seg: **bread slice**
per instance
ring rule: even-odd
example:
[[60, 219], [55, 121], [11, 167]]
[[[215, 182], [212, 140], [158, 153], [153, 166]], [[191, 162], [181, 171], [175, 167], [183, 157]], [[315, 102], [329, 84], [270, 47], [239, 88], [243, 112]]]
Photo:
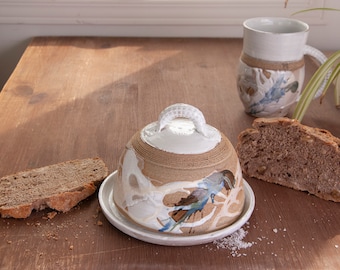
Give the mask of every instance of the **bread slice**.
[[244, 174], [249, 176], [269, 182], [278, 184], [298, 190], [306, 191], [323, 199], [340, 202], [340, 139], [334, 136], [326, 130], [310, 127], [300, 124], [298, 121], [287, 118], [259, 118], [254, 120], [253, 125], [253, 129], [248, 129], [240, 133], [238, 137], [238, 143], [236, 147], [242, 169]]
[[88, 158], [90, 159], [74, 160], [21, 172], [0, 178], [0, 211], [1, 217], [25, 218], [30, 215], [33, 209], [37, 210], [41, 210], [48, 207], [63, 212], [67, 212], [81, 201], [95, 192], [96, 188], [108, 174], [108, 170], [103, 161], [98, 158]]

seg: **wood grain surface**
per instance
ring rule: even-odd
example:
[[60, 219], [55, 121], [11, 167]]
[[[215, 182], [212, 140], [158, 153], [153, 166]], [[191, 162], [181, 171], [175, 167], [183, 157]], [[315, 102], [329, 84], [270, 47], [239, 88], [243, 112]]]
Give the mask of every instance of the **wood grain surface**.
[[[73, 159], [100, 156], [105, 162], [111, 172], [116, 170], [120, 154], [133, 134], [150, 122], [156, 121], [160, 112], [169, 105], [179, 102], [188, 103], [197, 107], [204, 113], [207, 123], [219, 129], [236, 145], [238, 133], [251, 126], [253, 118], [245, 114], [237, 93], [236, 83], [237, 67], [242, 48], [242, 39], [166, 39], [144, 38], [95, 38], [51, 37], [33, 39], [4, 88], [0, 94], [0, 177], [19, 171]], [[100, 209], [97, 193], [84, 201], [67, 213], [60, 213], [49, 219], [51, 210], [35, 212], [25, 220], [0, 219], [0, 269], [340, 269], [340, 204], [325, 201], [305, 193], [254, 179], [246, 179], [256, 195], [256, 205], [252, 216], [243, 229], [247, 234], [243, 240], [250, 246], [239, 250], [231, 250], [215, 243], [184, 247], [172, 247], [150, 244], [130, 237], [113, 227], [106, 219]], [[335, 108], [331, 91], [321, 105], [315, 100], [302, 123], [327, 129], [340, 138], [340, 111]], [[316, 68], [316, 64], [307, 57], [306, 76], [307, 80]]]

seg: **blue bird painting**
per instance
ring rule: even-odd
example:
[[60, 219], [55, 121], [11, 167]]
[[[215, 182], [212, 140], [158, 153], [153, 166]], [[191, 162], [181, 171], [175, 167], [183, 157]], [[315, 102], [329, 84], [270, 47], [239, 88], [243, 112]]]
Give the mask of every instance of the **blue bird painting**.
[[236, 180], [232, 172], [228, 170], [223, 170], [225, 171], [215, 173], [205, 178], [200, 182], [198, 183], [198, 187], [190, 193], [187, 197], [181, 198], [179, 202], [174, 205], [174, 210], [171, 214], [169, 219], [165, 224], [159, 231], [163, 232], [167, 232], [172, 231], [175, 227], [189, 219], [191, 215], [203, 210], [210, 198], [213, 204], [214, 202], [214, 198], [224, 187], [228, 190], [234, 188]]
[[255, 103], [250, 106], [250, 112], [251, 114], [255, 114], [261, 112], [263, 108], [263, 106], [271, 103], [274, 102], [278, 103], [281, 98], [286, 94], [286, 92], [290, 91], [294, 94], [297, 90], [299, 85], [297, 80], [291, 83], [284, 87], [281, 86], [287, 82], [284, 78], [284, 74], [277, 79], [273, 85], [261, 100]]

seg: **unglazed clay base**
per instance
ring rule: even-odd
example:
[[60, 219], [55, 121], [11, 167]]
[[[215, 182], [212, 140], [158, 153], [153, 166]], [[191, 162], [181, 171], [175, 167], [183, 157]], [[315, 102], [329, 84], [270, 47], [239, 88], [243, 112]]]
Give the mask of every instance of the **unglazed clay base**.
[[147, 242], [155, 244], [173, 246], [188, 246], [208, 243], [227, 236], [233, 233], [243, 226], [249, 219], [254, 209], [255, 203], [255, 197], [253, 191], [247, 182], [243, 179], [244, 185], [245, 199], [244, 208], [238, 219], [232, 224], [222, 229], [210, 233], [190, 236], [186, 235], [172, 235], [162, 232], [152, 231], [144, 228], [135, 223], [120, 213], [113, 201], [114, 180], [118, 172], [115, 171], [105, 179], [100, 188], [98, 196], [100, 205], [104, 214], [111, 224], [121, 231], [134, 238]]

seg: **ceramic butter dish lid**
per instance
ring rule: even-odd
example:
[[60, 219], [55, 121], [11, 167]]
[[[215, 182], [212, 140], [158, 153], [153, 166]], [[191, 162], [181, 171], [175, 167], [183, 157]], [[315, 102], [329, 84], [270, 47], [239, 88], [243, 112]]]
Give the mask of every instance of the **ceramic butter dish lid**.
[[202, 112], [193, 106], [185, 104], [174, 104], [162, 111], [157, 121], [148, 125], [136, 133], [127, 144], [124, 152], [122, 153], [114, 185], [113, 198], [115, 204], [121, 213], [129, 218], [135, 223], [145, 228], [155, 231], [172, 234], [195, 235], [203, 234], [221, 229], [233, 223], [242, 213], [244, 201], [243, 178], [237, 155], [232, 145], [225, 135], [215, 128], [207, 124]]

